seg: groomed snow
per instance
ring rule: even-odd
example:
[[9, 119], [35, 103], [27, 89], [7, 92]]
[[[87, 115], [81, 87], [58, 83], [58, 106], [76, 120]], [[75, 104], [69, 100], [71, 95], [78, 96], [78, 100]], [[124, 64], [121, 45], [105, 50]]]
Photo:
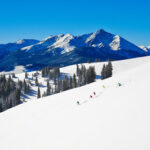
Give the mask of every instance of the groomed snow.
[[[114, 77], [102, 81], [100, 80], [94, 83], [58, 94], [40, 99], [31, 101], [20, 105], [14, 108], [8, 110], [0, 114], [0, 146], [2, 150], [80, 150], [150, 150], [150, 121], [149, 117], [150, 113], [150, 96], [149, 92], [150, 86], [150, 57], [145, 57], [141, 58], [122, 61], [113, 62], [114, 70]], [[74, 66], [70, 66], [68, 67], [62, 68], [64, 72], [72, 72]], [[120, 87], [116, 86], [119, 81], [123, 85]], [[75, 103], [80, 100], [81, 106]], [[92, 92], [97, 92], [95, 97]], [[92, 95], [93, 99], [90, 99], [90, 95]], [[99, 70], [97, 65], [95, 69]], [[97, 63], [92, 65], [99, 64]]]

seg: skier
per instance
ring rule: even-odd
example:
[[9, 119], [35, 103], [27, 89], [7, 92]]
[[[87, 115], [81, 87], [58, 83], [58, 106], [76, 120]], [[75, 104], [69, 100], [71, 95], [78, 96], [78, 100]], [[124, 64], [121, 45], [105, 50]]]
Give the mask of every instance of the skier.
[[121, 86], [123, 85], [120, 83], [118, 83], [119, 88]]
[[95, 94], [97, 93], [93, 92], [94, 95], [97, 95]]
[[80, 105], [80, 103], [81, 102], [77, 101], [77, 104]]
[[90, 95], [90, 98], [92, 98], [92, 95]]

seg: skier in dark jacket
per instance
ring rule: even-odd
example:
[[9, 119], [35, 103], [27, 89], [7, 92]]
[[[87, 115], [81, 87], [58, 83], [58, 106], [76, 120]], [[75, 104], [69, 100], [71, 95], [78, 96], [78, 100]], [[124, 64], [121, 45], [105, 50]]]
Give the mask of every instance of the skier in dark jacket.
[[80, 103], [81, 102], [77, 101], [77, 104], [80, 105]]

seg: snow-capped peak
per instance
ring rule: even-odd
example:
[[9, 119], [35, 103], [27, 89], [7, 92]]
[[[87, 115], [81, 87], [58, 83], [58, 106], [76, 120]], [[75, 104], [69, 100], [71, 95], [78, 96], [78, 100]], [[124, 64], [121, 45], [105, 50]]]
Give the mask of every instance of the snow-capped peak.
[[88, 38], [87, 37], [86, 43], [91, 45], [92, 47], [93, 43], [95, 45], [100, 45], [98, 44], [103, 43], [103, 45], [106, 45], [110, 43], [113, 39], [113, 34], [111, 34], [102, 29], [99, 30], [95, 32]]
[[25, 39], [21, 39], [17, 41], [16, 44], [21, 44], [25, 42]]
[[64, 36], [64, 34], [59, 34], [61, 35], [52, 35], [46, 38], [40, 42], [38, 43], [40, 44], [44, 44], [48, 46], [49, 46]]
[[70, 41], [74, 39], [74, 38], [71, 34], [67, 34], [65, 35], [57, 41], [51, 46], [54, 48], [62, 48], [63, 49], [61, 53], [63, 54], [63, 53], [72, 51], [72, 49], [73, 51], [75, 47], [73, 46], [71, 46]]

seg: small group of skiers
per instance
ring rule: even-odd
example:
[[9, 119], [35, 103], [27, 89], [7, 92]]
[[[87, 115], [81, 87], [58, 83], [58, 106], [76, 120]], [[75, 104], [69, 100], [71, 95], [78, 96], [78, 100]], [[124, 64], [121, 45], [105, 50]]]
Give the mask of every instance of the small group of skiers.
[[[118, 84], [119, 87], [122, 86], [122, 85], [119, 81]], [[81, 102], [77, 101], [77, 105], [80, 105], [80, 103]], [[93, 92], [94, 97], [96, 94], [96, 92]], [[90, 94], [90, 98], [93, 98], [92, 94], [91, 96]], [[105, 88], [106, 88], [104, 84], [102, 87]]]
[[[80, 103], [81, 102], [77, 101], [77, 104], [80, 105]], [[93, 92], [94, 97], [96, 94], [96, 92]], [[92, 94], [91, 96], [90, 94], [90, 98], [93, 98]]]

